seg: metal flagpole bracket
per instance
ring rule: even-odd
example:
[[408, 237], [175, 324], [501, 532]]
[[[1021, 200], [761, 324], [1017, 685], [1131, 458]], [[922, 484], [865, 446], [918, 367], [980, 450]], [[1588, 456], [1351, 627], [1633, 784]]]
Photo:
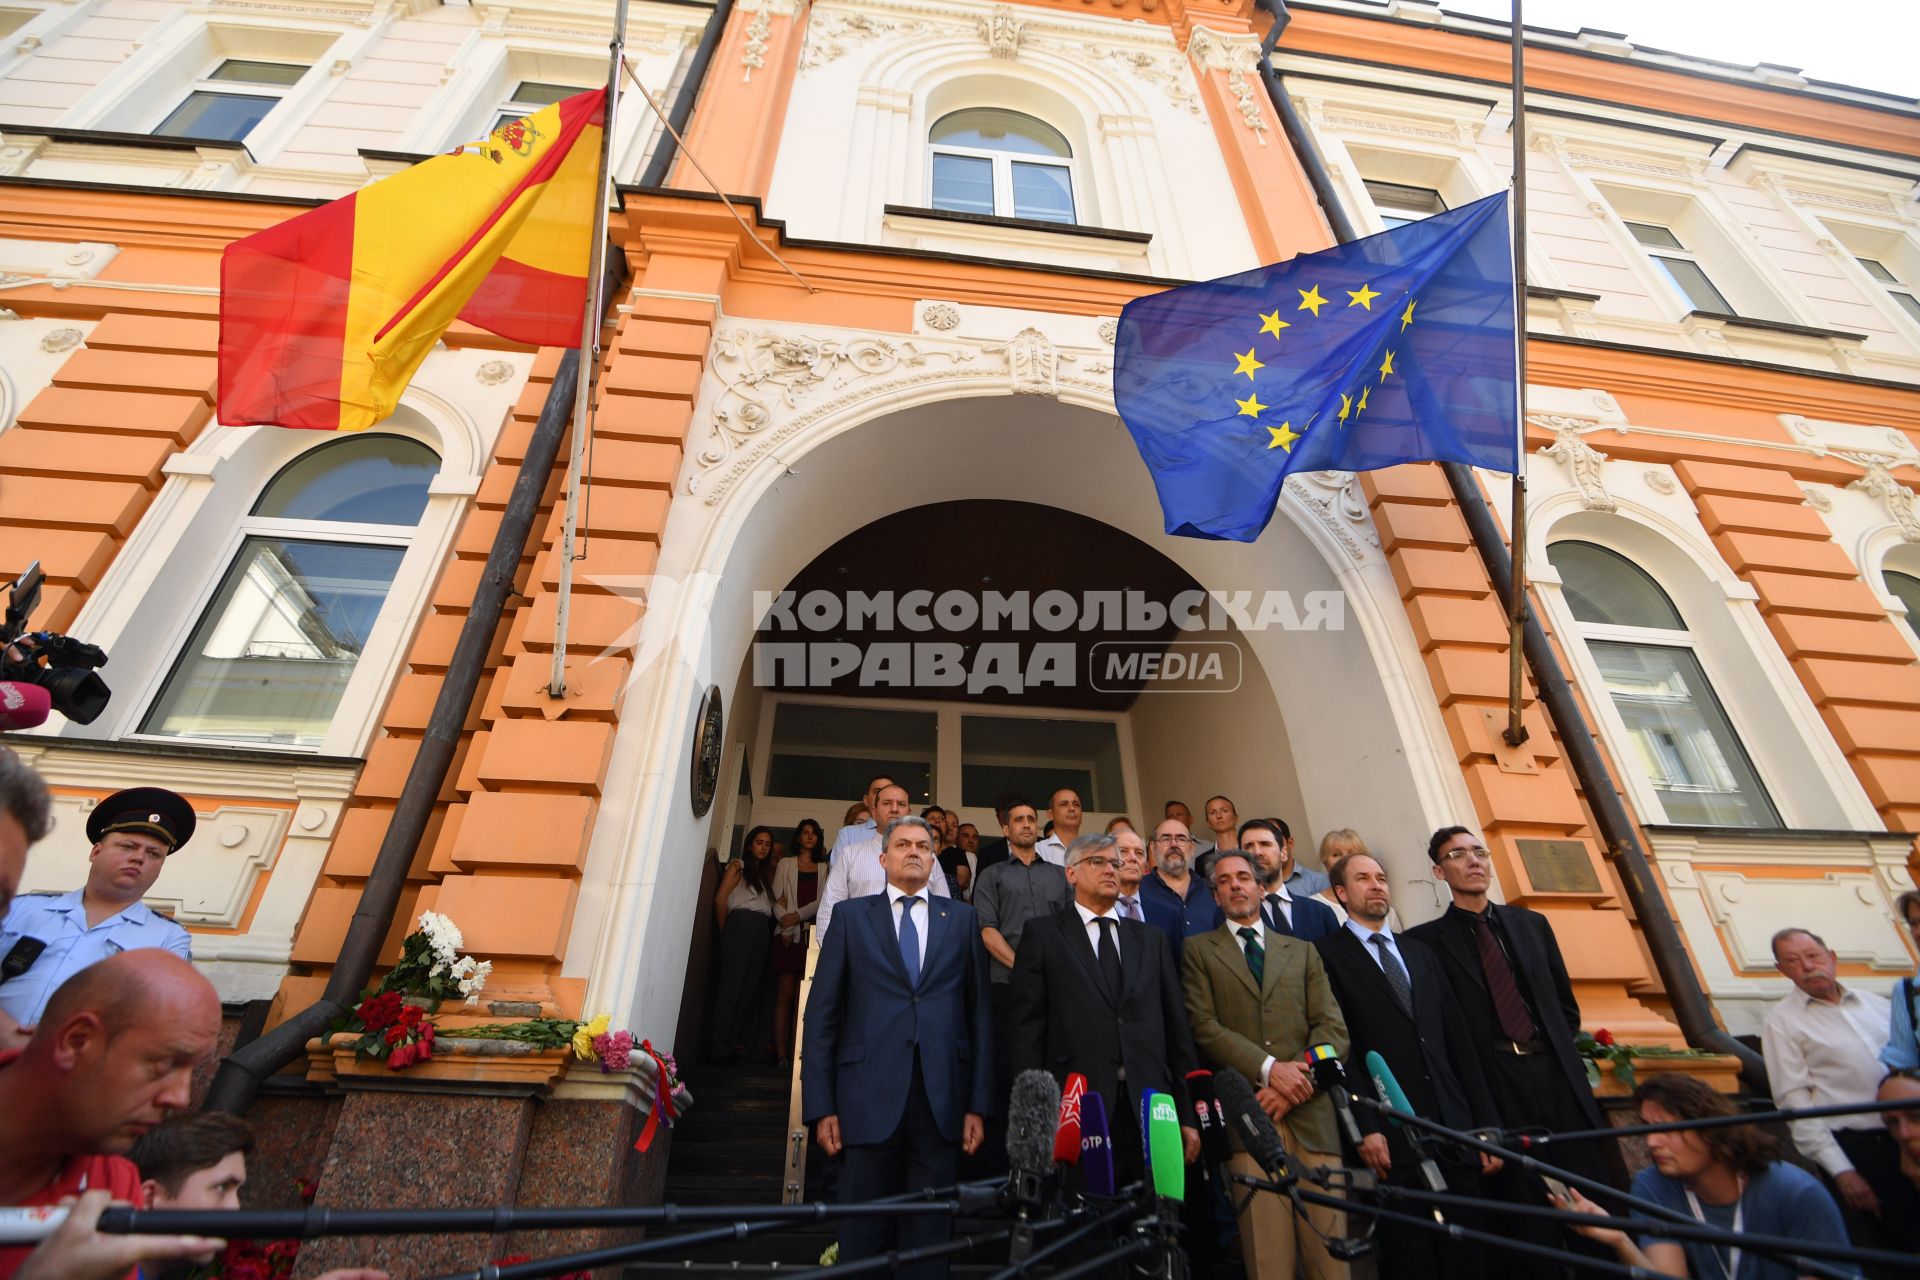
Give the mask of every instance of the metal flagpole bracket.
[[584, 457], [601, 352], [599, 342], [605, 303], [603, 277], [607, 251], [608, 213], [612, 190], [612, 164], [629, 0], [617, 0], [611, 38], [597, 195], [590, 245], [588, 289], [580, 343], [581, 364], [571, 431], [562, 533], [554, 552], [559, 556], [555, 637], [547, 695], [558, 700], [566, 695], [565, 671], [570, 599], [574, 578], [575, 548], [580, 507]]
[[1527, 491], [1527, 337], [1526, 150], [1523, 0], [1512, 0], [1511, 34], [1512, 150], [1512, 252], [1513, 256], [1516, 431], [1515, 470], [1512, 477], [1510, 533], [1512, 575], [1509, 617], [1509, 691], [1506, 727], [1501, 735], [1508, 748], [1520, 748], [1529, 738], [1522, 714], [1524, 637], [1528, 606], [1525, 558]]

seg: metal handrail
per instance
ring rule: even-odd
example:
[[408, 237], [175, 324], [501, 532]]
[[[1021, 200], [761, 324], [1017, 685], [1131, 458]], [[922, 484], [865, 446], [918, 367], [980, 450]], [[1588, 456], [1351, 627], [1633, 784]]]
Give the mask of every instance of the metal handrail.
[[782, 1180], [782, 1204], [799, 1204], [805, 1200], [806, 1172], [809, 1144], [809, 1130], [804, 1118], [801, 1075], [805, 1025], [805, 1012], [819, 954], [814, 925], [805, 926], [806, 956], [803, 973], [797, 996], [787, 1132]]

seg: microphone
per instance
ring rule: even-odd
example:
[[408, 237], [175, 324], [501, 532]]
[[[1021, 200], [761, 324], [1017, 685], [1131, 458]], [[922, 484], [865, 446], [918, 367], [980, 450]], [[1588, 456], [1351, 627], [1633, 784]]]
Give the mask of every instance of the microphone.
[[1010, 1188], [1015, 1198], [1024, 1204], [1037, 1205], [1041, 1198], [1041, 1186], [1051, 1171], [1056, 1119], [1061, 1103], [1061, 1089], [1051, 1074], [1043, 1070], [1030, 1069], [1020, 1073], [1014, 1081], [1009, 1099], [1006, 1147], [1010, 1171]]
[[1185, 1077], [1200, 1134], [1203, 1160], [1215, 1164], [1223, 1164], [1231, 1158], [1231, 1144], [1224, 1110], [1216, 1092], [1213, 1072], [1203, 1069], [1188, 1073]]
[[1310, 1046], [1305, 1056], [1312, 1073], [1316, 1090], [1327, 1095], [1332, 1103], [1342, 1132], [1350, 1144], [1357, 1150], [1362, 1141], [1362, 1136], [1351, 1108], [1351, 1102], [1344, 1065], [1333, 1046], [1328, 1044]]
[[1054, 1137], [1052, 1156], [1054, 1164], [1077, 1164], [1080, 1160], [1082, 1136], [1081, 1108], [1088, 1082], [1084, 1074], [1075, 1072], [1068, 1075], [1063, 1092]]
[[1171, 1095], [1155, 1092], [1150, 1095], [1152, 1101], [1147, 1138], [1150, 1155], [1150, 1174], [1156, 1196], [1167, 1200], [1184, 1201], [1185, 1186], [1184, 1169], [1184, 1147], [1176, 1105]]
[[[1376, 1051], [1370, 1051], [1364, 1056], [1368, 1071], [1377, 1091], [1388, 1107], [1407, 1114], [1414, 1114], [1414, 1108], [1383, 1057]], [[1448, 1192], [1448, 1186], [1438, 1166], [1426, 1152], [1423, 1145], [1409, 1129], [1409, 1140], [1418, 1158], [1419, 1169], [1430, 1191], [1443, 1194]], [[1436, 1222], [1446, 1222], [1437, 1206], [1431, 1211]], [[1394, 1120], [1395, 1126], [1401, 1126], [1402, 1122]]]
[[37, 684], [15, 681], [0, 681], [0, 731], [23, 730], [42, 725], [48, 718], [52, 709], [51, 694], [47, 689]]
[[1080, 1164], [1087, 1193], [1095, 1196], [1112, 1197], [1116, 1192], [1116, 1177], [1110, 1131], [1103, 1098], [1098, 1092], [1088, 1090], [1081, 1101], [1081, 1145]]
[[1222, 1070], [1213, 1075], [1213, 1084], [1232, 1129], [1238, 1133], [1247, 1152], [1275, 1182], [1291, 1181], [1292, 1173], [1284, 1146], [1272, 1121], [1260, 1107], [1250, 1083], [1235, 1070]]
[[1154, 1157], [1151, 1140], [1152, 1100], [1159, 1092], [1152, 1089], [1143, 1089], [1139, 1101], [1139, 1133], [1142, 1143], [1142, 1167], [1150, 1182]]

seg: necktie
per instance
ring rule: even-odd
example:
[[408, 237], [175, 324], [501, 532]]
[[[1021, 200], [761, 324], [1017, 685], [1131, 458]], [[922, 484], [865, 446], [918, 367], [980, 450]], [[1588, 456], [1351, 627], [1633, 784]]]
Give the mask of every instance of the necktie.
[[1136, 921], [1143, 921], [1139, 898], [1135, 896], [1120, 898], [1122, 914], [1125, 918]]
[[1096, 917], [1095, 922], [1100, 931], [1097, 952], [1098, 963], [1102, 976], [1114, 997], [1118, 999], [1121, 993], [1121, 969], [1117, 943], [1114, 932], [1117, 922], [1107, 917]]
[[1243, 926], [1236, 931], [1245, 942], [1245, 954], [1248, 966], [1257, 986], [1264, 986], [1264, 951], [1258, 931], [1250, 926]]
[[1412, 1002], [1410, 978], [1400, 961], [1388, 944], [1388, 939], [1384, 931], [1372, 935], [1371, 942], [1377, 950], [1380, 964], [1396, 999], [1403, 1011], [1412, 1016]]
[[1287, 914], [1283, 911], [1280, 896], [1276, 893], [1266, 896], [1268, 926], [1277, 933], [1288, 936], [1295, 936]]
[[921, 962], [920, 958], [919, 933], [914, 917], [914, 907], [922, 900], [917, 896], [906, 896], [901, 899], [901, 921], [898, 935], [902, 959], [910, 986], [917, 987], [920, 977]]
[[1476, 946], [1503, 1035], [1508, 1039], [1524, 1045], [1534, 1040], [1536, 1031], [1534, 1021], [1518, 988], [1516, 978], [1504, 952], [1491, 931], [1486, 912], [1466, 913], [1473, 923]]

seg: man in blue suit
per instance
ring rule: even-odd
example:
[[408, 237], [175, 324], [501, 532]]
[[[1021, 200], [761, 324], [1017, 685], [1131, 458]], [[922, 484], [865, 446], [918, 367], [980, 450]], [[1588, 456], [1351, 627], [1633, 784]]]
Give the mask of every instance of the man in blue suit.
[[1254, 856], [1259, 867], [1265, 900], [1262, 913], [1269, 929], [1310, 942], [1332, 934], [1340, 927], [1339, 920], [1331, 907], [1310, 894], [1295, 894], [1281, 876], [1286, 863], [1283, 853], [1288, 837], [1273, 820], [1257, 818], [1244, 821], [1239, 828], [1240, 847]]
[[[828, 1156], [845, 1152], [838, 1186], [842, 1203], [867, 1202], [904, 1191], [950, 1185], [956, 1181], [957, 1155], [979, 1150], [992, 1100], [993, 1066], [987, 956], [972, 907], [926, 891], [938, 847], [925, 819], [904, 815], [881, 831], [884, 892], [847, 900], [838, 908], [818, 961], [807, 1008], [802, 1060], [803, 1113]], [[839, 1228], [840, 1259], [849, 1262], [945, 1241], [952, 1231], [949, 1217], [932, 1212], [903, 1217], [847, 1219]], [[940, 1280], [949, 1273], [941, 1259], [898, 1269], [909, 1280]]]

